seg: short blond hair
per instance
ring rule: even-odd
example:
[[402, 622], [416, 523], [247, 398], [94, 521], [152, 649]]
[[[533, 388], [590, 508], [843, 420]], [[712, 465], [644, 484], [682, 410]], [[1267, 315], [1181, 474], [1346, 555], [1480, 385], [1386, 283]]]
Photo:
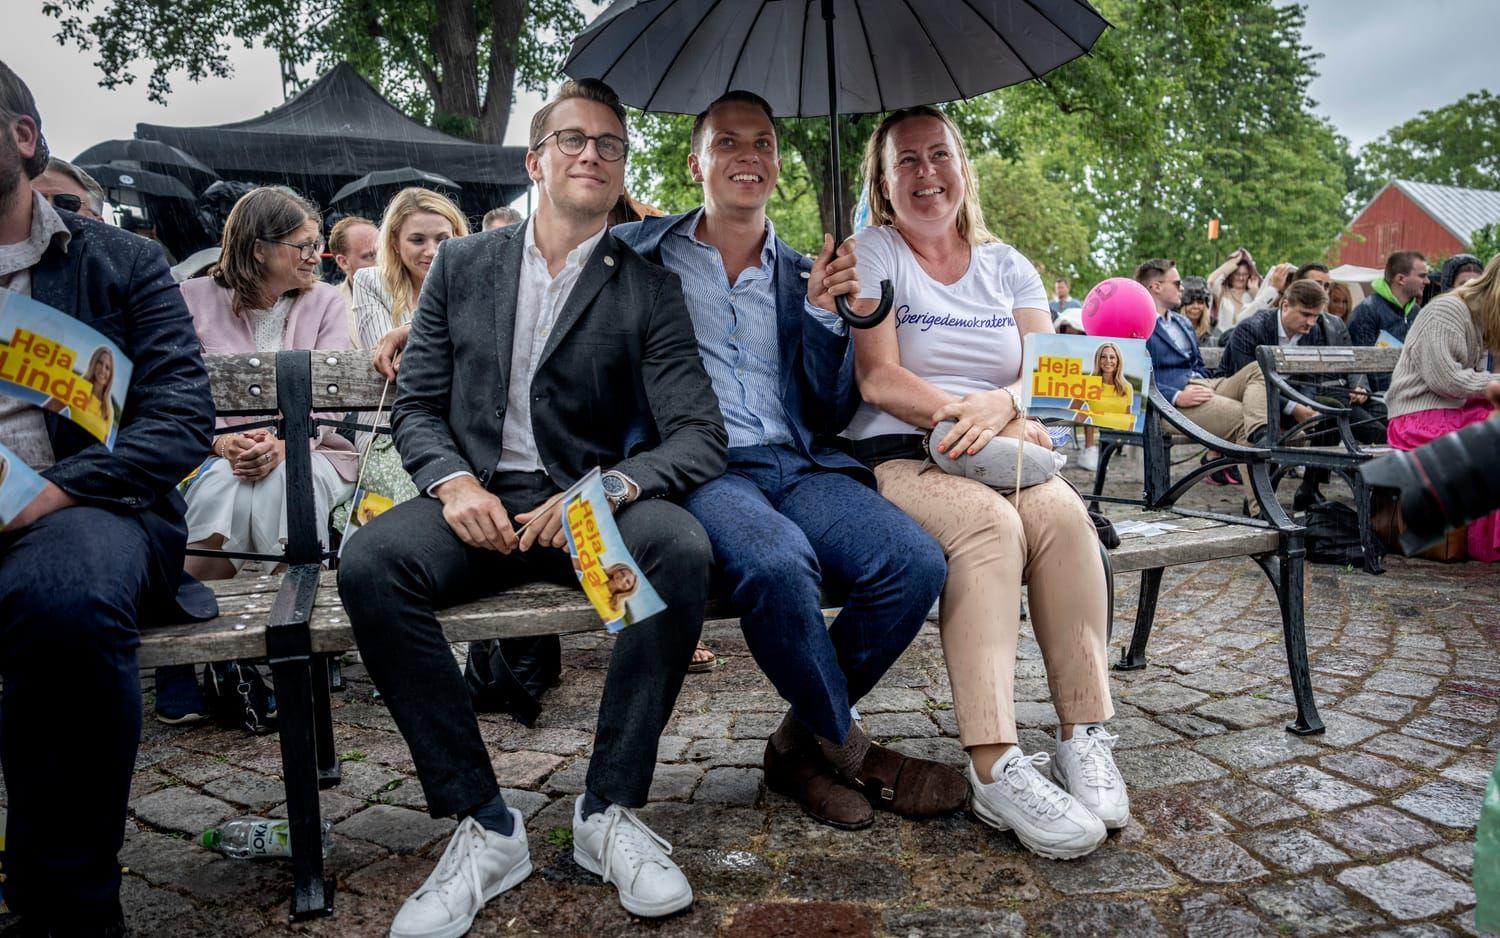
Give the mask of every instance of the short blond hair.
[[416, 305], [417, 293], [400, 259], [398, 244], [401, 228], [412, 215], [425, 212], [436, 214], [446, 219], [452, 227], [454, 238], [469, 234], [467, 219], [454, 203], [445, 195], [422, 187], [409, 187], [398, 192], [387, 205], [379, 230], [377, 265], [379, 278], [391, 300], [392, 328], [402, 325]]
[[602, 104], [609, 108], [617, 118], [624, 134], [628, 139], [628, 128], [626, 111], [617, 94], [609, 85], [598, 79], [586, 78], [565, 82], [554, 97], [541, 107], [532, 118], [529, 130], [529, 150], [536, 150], [547, 135], [547, 125], [553, 111], [566, 100], [583, 99]]
[[871, 227], [896, 225], [894, 207], [883, 191], [886, 175], [884, 148], [892, 130], [907, 119], [929, 116], [943, 123], [953, 139], [965, 188], [957, 219], [958, 232], [970, 246], [1000, 241], [986, 226], [979, 199], [977, 180], [960, 131], [952, 119], [940, 109], [926, 104], [890, 112], [873, 133], [866, 145], [861, 170], [866, 181]]

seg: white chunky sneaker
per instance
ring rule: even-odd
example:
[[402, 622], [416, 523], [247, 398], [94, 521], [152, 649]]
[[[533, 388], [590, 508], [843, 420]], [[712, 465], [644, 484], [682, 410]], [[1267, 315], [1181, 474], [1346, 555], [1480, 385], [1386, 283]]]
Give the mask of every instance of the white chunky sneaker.
[[1100, 724], [1077, 725], [1070, 740], [1058, 740], [1052, 766], [1052, 774], [1057, 783], [1071, 794], [1104, 823], [1105, 827], [1112, 830], [1124, 827], [1129, 819], [1130, 805], [1124, 781], [1112, 757], [1112, 747], [1119, 737], [1108, 733]]
[[1088, 446], [1083, 449], [1078, 457], [1077, 464], [1080, 469], [1092, 472], [1098, 470], [1099, 458], [1099, 450], [1097, 445], [1093, 446]]
[[584, 819], [581, 815], [583, 795], [575, 801], [573, 824], [574, 859], [580, 866], [617, 887], [621, 905], [628, 911], [640, 917], [662, 917], [691, 906], [694, 897], [688, 879], [669, 857], [672, 846], [654, 832], [629, 809], [614, 803], [605, 811]]
[[390, 938], [457, 938], [467, 932], [484, 904], [527, 878], [533, 870], [522, 817], [516, 809], [509, 808], [515, 828], [509, 838], [488, 830], [471, 817], [460, 823], [437, 866], [420, 888], [402, 904], [390, 929]]
[[1020, 841], [1035, 853], [1053, 859], [1074, 859], [1087, 855], [1105, 841], [1106, 831], [1101, 821], [1077, 800], [1045, 778], [1037, 769], [1048, 764], [1050, 758], [1045, 751], [1026, 756], [1016, 746], [995, 762], [992, 772], [995, 782], [981, 783], [971, 762], [966, 769], [971, 789], [971, 808], [980, 819], [1000, 830], [1013, 830]]

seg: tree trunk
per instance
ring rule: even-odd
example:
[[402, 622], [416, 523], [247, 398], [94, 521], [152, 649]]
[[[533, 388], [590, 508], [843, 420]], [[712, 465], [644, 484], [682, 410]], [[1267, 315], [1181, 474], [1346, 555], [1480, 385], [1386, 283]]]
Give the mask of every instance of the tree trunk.
[[461, 123], [471, 126], [477, 124], [480, 113], [478, 81], [478, 26], [473, 3], [468, 0], [436, 0], [436, 15], [428, 41], [440, 78], [433, 89], [434, 122], [442, 126], [444, 117], [460, 119]]
[[[835, 233], [833, 203], [833, 184], [830, 174], [830, 155], [826, 138], [819, 136], [806, 141], [799, 140], [795, 147], [809, 174], [818, 206], [822, 231], [830, 234]], [[847, 237], [851, 229], [851, 221], [858, 196], [856, 173], [849, 171], [847, 154], [841, 145], [841, 155], [846, 166], [841, 189], [843, 231]], [[847, 143], [847, 134], [841, 137], [840, 145]]]
[[525, 18], [525, 0], [490, 0], [491, 23], [487, 83], [483, 106], [476, 112], [480, 115], [475, 138], [482, 142], [500, 146], [504, 141], [513, 104], [517, 65], [516, 46], [520, 40]]

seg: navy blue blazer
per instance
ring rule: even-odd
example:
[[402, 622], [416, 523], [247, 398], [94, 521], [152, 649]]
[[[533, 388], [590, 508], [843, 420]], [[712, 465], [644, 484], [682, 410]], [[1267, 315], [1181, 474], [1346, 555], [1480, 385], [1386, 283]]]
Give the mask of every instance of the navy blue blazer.
[[1170, 403], [1192, 378], [1207, 376], [1207, 370], [1201, 356], [1197, 339], [1190, 321], [1180, 313], [1170, 311], [1166, 316], [1192, 339], [1191, 352], [1186, 354], [1168, 337], [1164, 324], [1167, 318], [1160, 318], [1147, 341], [1147, 351], [1152, 364], [1153, 380], [1163, 397]]
[[41, 474], [77, 500], [139, 518], [152, 546], [152, 588], [145, 605], [156, 614], [172, 614], [174, 597], [177, 612], [194, 619], [216, 615], [212, 593], [181, 572], [186, 539], [185, 504], [175, 486], [208, 456], [215, 414], [206, 371], [190, 315], [158, 243], [66, 211], [58, 211], [72, 236], [64, 252], [55, 240], [32, 271], [32, 297], [89, 325], [113, 341], [134, 365], [113, 451], [70, 421], [48, 412], [45, 416], [56, 464]]
[[[842, 451], [818, 442], [819, 438], [833, 437], [846, 428], [861, 402], [856, 383], [853, 344], [848, 335], [839, 335], [811, 318], [804, 309], [812, 261], [777, 238], [775, 284], [777, 304], [780, 393], [784, 420], [793, 432], [794, 448], [823, 468], [848, 473], [873, 487], [874, 477], [867, 467]], [[688, 213], [663, 217], [654, 217], [613, 227], [611, 233], [652, 263], [662, 264], [660, 247], [663, 237]]]

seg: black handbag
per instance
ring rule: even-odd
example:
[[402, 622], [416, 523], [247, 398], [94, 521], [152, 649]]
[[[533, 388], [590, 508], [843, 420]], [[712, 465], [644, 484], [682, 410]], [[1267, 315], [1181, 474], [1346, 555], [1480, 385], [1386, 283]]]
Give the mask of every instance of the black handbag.
[[533, 726], [539, 713], [543, 693], [560, 682], [560, 638], [554, 635], [490, 640], [469, 643], [465, 670], [465, 680], [476, 712], [507, 712], [528, 728]]
[[274, 692], [255, 665], [239, 659], [205, 664], [203, 680], [203, 688], [210, 715], [220, 726], [243, 729], [254, 735], [266, 735], [276, 730], [277, 708]]

